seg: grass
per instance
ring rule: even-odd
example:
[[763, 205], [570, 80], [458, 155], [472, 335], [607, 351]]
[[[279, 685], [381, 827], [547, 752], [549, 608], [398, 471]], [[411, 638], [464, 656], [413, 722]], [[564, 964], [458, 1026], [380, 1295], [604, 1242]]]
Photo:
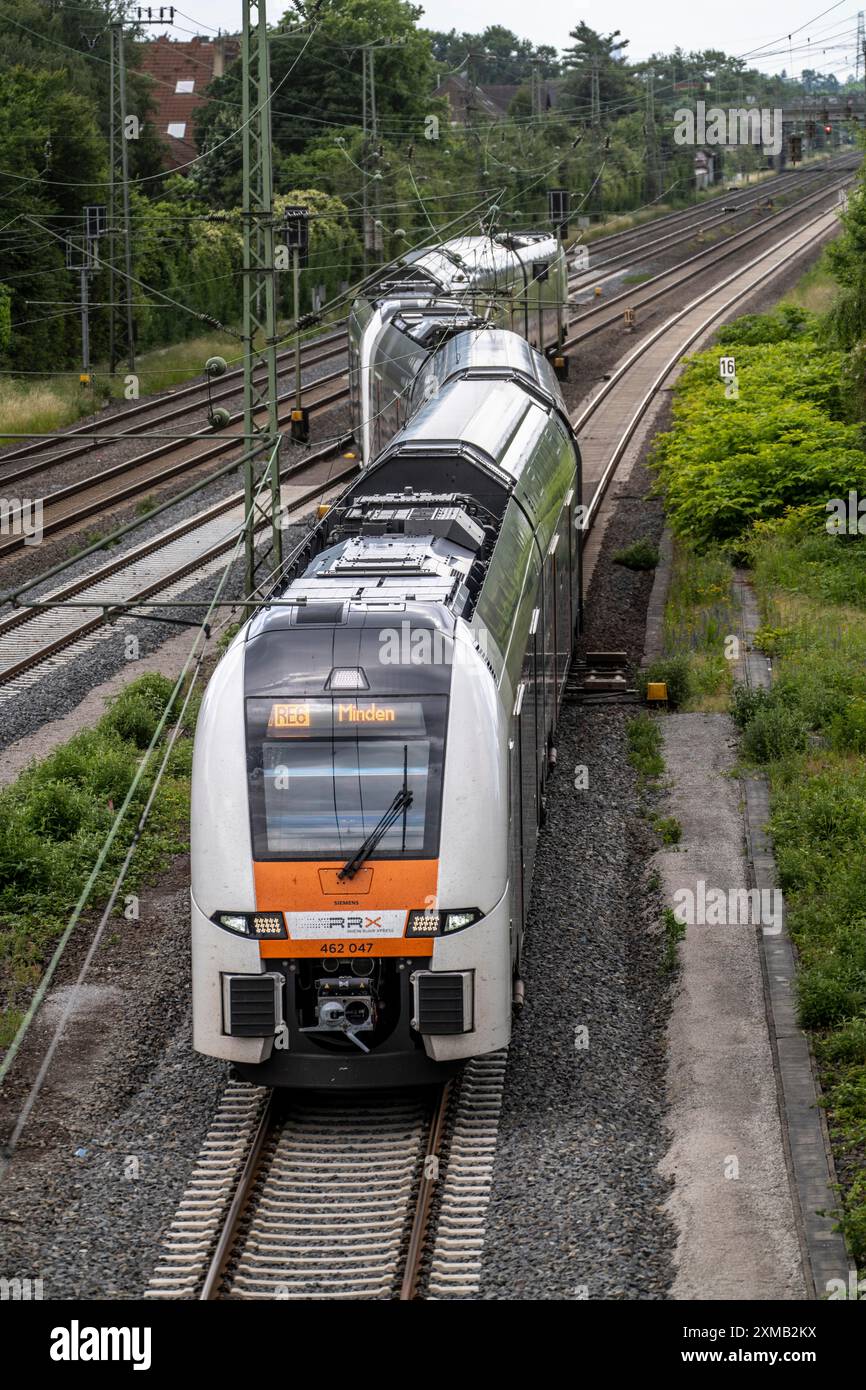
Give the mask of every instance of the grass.
[[[173, 682], [156, 674], [134, 680], [114, 701], [94, 728], [81, 732], [0, 791], [0, 1045], [8, 1045], [79, 896], [120, 805], [126, 795], [173, 688]], [[192, 743], [189, 727], [178, 740], [124, 885], [132, 893], [149, 881], [187, 844]], [[88, 908], [104, 907], [151, 785], [150, 768], [140, 782], [125, 820], [95, 884]], [[191, 727], [194, 705], [192, 701], [188, 717]]]
[[665, 607], [663, 640], [668, 661], [679, 661], [683, 669], [678, 685], [678, 705], [692, 711], [717, 712], [727, 707], [732, 683], [732, 657], [737, 650], [729, 639], [736, 637], [739, 627], [739, 614], [732, 588], [733, 573], [729, 559], [719, 549], [700, 553], [678, 538], [674, 544], [672, 575]]
[[[225, 358], [230, 367], [240, 365], [240, 344], [236, 338], [216, 332], [206, 334], [164, 347], [151, 350], [138, 356], [136, 363], [136, 374], [139, 378], [139, 392], [143, 396], [163, 391], [200, 376], [209, 357], [218, 356]], [[124, 372], [120, 371], [112, 386], [112, 395], [122, 399], [124, 395]]]
[[674, 817], [663, 817], [655, 815], [651, 817], [651, 824], [661, 838], [663, 845], [668, 847], [676, 845], [681, 841], [682, 833], [681, 823]]
[[628, 286], [632, 286], [641, 284], [652, 278], [651, 272], [634, 272], [622, 277], [622, 284]]
[[781, 302], [782, 305], [793, 305], [810, 311], [817, 314], [825, 314], [830, 307], [836, 293], [837, 287], [827, 265], [826, 257], [822, 256], [802, 277]]
[[0, 444], [15, 443], [7, 434], [45, 433], [71, 425], [94, 410], [93, 392], [66, 377], [28, 382], [16, 378], [0, 379]]
[[646, 538], [641, 538], [625, 548], [615, 553], [612, 558], [612, 562], [634, 570], [648, 570], [653, 569], [658, 565], [659, 553], [657, 546], [650, 540]]
[[662, 743], [662, 735], [658, 720], [651, 715], [643, 714], [628, 721], [626, 730], [629, 749], [629, 760], [642, 778], [648, 781], [658, 779], [664, 770], [664, 761], [661, 753]]
[[810, 1032], [816, 1053], [842, 1191], [839, 1219], [856, 1259], [866, 1261], [866, 859], [866, 615], [866, 538], [834, 538], [823, 532], [797, 535], [796, 528], [781, 526], [776, 533], [763, 533], [753, 546], [754, 579], [763, 622], [758, 638], [762, 648], [773, 651], [775, 678], [770, 691], [734, 688], [731, 713], [742, 731], [742, 759], [764, 770], [770, 782], [770, 821], [780, 885], [786, 896], [789, 927], [798, 951], [797, 1004], [800, 1024]]

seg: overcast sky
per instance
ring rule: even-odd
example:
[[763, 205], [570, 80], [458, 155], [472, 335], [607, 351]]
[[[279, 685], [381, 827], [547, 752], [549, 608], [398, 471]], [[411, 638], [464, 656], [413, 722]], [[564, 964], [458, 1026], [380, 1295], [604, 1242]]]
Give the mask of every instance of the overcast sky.
[[[645, 0], [618, 0], [584, 5], [571, 0], [545, 0], [533, 8], [523, 0], [422, 0], [424, 12], [421, 22], [431, 28], [477, 32], [494, 23], [504, 24], [522, 37], [561, 48], [569, 45], [569, 30], [582, 18], [595, 29], [610, 31], [617, 28], [630, 40], [628, 55], [634, 59], [646, 58], [654, 51], [669, 51], [679, 44], [684, 50], [714, 48], [745, 56], [762, 48], [750, 61], [765, 71], [800, 71], [805, 67], [843, 74], [854, 66], [857, 0], [833, 4], [815, 0], [753, 0], [749, 5], [662, 3], [650, 4]], [[170, 31], [179, 39], [189, 38], [189, 31], [212, 34], [218, 27], [236, 33], [240, 28], [241, 0], [182, 0], [183, 13], [176, 6], [176, 26]], [[268, 19], [274, 23], [288, 7], [280, 0], [268, 0]]]

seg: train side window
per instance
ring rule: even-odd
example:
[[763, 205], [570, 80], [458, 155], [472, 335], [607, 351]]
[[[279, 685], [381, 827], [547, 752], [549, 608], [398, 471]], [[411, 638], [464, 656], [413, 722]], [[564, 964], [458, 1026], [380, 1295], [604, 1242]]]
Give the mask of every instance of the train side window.
[[571, 602], [571, 579], [567, 516], [560, 524], [560, 531], [554, 539], [558, 542], [553, 552], [554, 574], [556, 602], [556, 667], [559, 693], [566, 676], [571, 657], [573, 634]]

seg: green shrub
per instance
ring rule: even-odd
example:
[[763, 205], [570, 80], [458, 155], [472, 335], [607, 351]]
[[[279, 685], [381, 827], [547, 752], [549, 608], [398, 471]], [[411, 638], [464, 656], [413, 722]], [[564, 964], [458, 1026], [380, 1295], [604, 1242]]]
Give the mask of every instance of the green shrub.
[[151, 741], [173, 690], [174, 683], [162, 675], [153, 674], [142, 677], [120, 695], [113, 703], [103, 721], [106, 728], [114, 730], [122, 739], [132, 741], [138, 748], [145, 749]]
[[846, 1022], [862, 1007], [863, 993], [844, 973], [828, 969], [815, 968], [801, 971], [797, 981], [798, 1018], [803, 1028], [830, 1028]]
[[859, 753], [866, 753], [866, 699], [853, 699], [844, 710], [834, 715], [830, 723], [830, 737], [832, 745], [839, 750], [849, 750]]
[[681, 706], [691, 696], [692, 680], [690, 665], [687, 655], [683, 654], [659, 659], [638, 674], [638, 688], [642, 696], [646, 697], [648, 683], [653, 682], [665, 682], [667, 687], [668, 703], [673, 709]]
[[744, 754], [750, 761], [766, 763], [793, 753], [801, 752], [806, 746], [808, 734], [807, 726], [798, 711], [790, 709], [779, 703], [770, 701], [764, 709], [756, 713], [745, 727], [742, 744]]
[[770, 699], [770, 692], [764, 687], [754, 687], [737, 683], [733, 688], [731, 695], [730, 713], [735, 724], [742, 730], [760, 712], [766, 709]]
[[851, 1018], [839, 1029], [826, 1037], [819, 1039], [816, 1045], [816, 1051], [821, 1061], [833, 1064], [866, 1064], [866, 1017]]
[[680, 822], [674, 817], [657, 817], [653, 817], [653, 825], [664, 845], [671, 846], [679, 843], [682, 835], [682, 828]]
[[613, 563], [635, 570], [649, 570], [654, 568], [658, 565], [659, 553], [657, 546], [646, 537], [636, 541], [628, 547], [614, 554], [612, 558]]

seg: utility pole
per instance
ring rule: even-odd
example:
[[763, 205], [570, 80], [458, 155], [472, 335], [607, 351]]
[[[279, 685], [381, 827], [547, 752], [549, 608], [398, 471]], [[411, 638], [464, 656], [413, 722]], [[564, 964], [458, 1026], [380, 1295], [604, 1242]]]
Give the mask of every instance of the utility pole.
[[285, 247], [292, 253], [293, 285], [293, 310], [296, 321], [295, 364], [295, 402], [291, 422], [291, 436], [294, 442], [305, 443], [309, 441], [309, 410], [302, 405], [300, 303], [300, 270], [308, 265], [309, 227], [309, 212], [304, 206], [291, 206], [284, 209]]
[[600, 86], [599, 57], [596, 53], [591, 60], [591, 86], [590, 119], [592, 127], [597, 127], [600, 123], [601, 118], [600, 99]]
[[79, 287], [81, 318], [81, 360], [80, 383], [85, 386], [91, 383], [90, 332], [89, 311], [89, 278], [98, 259], [98, 239], [106, 230], [106, 209], [104, 205], [89, 205], [83, 209], [83, 232], [80, 247], [70, 237], [66, 242], [66, 268], [79, 275]]
[[539, 65], [537, 62], [533, 64], [531, 76], [531, 113], [533, 118], [542, 114], [542, 105], [541, 82]]
[[657, 158], [656, 154], [657, 136], [655, 121], [654, 92], [654, 74], [651, 70], [647, 75], [645, 113], [647, 180], [647, 201], [651, 201], [660, 191], [657, 185]]
[[[600, 133], [601, 117], [600, 90], [600, 59], [598, 54], [593, 54], [591, 60], [591, 86], [590, 121], [594, 136], [594, 151], [596, 160], [600, 161], [601, 155], [601, 137]], [[603, 204], [602, 173], [600, 165], [596, 177], [592, 199], [592, 205], [600, 212]]]
[[[362, 44], [362, 77], [363, 173], [362, 206], [363, 273], [366, 278], [369, 266], [369, 256], [371, 252], [377, 267], [381, 262], [383, 251], [383, 235], [380, 214], [380, 194], [381, 170], [375, 167], [372, 179], [369, 174], [372, 152], [372, 161], [375, 165], [380, 159], [375, 80], [375, 49], [401, 46], [404, 41], [387, 38], [377, 43]], [[371, 217], [367, 184], [373, 182], [372, 213]], [[369, 111], [370, 129], [368, 138], [368, 105]]]
[[362, 153], [362, 235], [363, 255], [362, 268], [364, 281], [367, 279], [368, 269], [369, 216], [368, 203], [368, 155], [369, 151], [367, 125], [367, 50], [366, 46], [361, 49], [362, 57], [362, 126], [363, 130]]
[[[257, 567], [255, 539], [258, 519], [265, 519], [271, 527], [271, 545], [266, 553], [275, 569], [281, 562], [282, 550], [280, 525], [279, 422], [277, 405], [276, 322], [269, 50], [265, 0], [242, 0], [242, 60], [243, 240], [244, 439], [245, 537], [245, 595], [253, 596]], [[256, 383], [256, 371], [262, 372], [264, 382]]]
[[[110, 374], [114, 375], [120, 354], [120, 341], [124, 338], [129, 372], [135, 371], [135, 329], [133, 309], [132, 262], [129, 189], [128, 141], [139, 137], [139, 119], [128, 111], [124, 41], [124, 3], [120, 3], [120, 18], [113, 19], [110, 25], [109, 75], [110, 79], [109, 144], [110, 181], [108, 211], [109, 269], [109, 354]], [[137, 7], [136, 25], [172, 25], [174, 21], [174, 6]], [[116, 292], [117, 228], [119, 205], [122, 209], [121, 235], [123, 240], [124, 292], [120, 300]], [[125, 311], [121, 317], [117, 311], [122, 307]]]
[[[377, 167], [374, 171], [372, 244], [375, 261], [377, 266], [381, 263], [382, 247], [382, 232], [380, 218], [380, 197], [379, 184], [381, 172]], [[375, 86], [375, 47], [371, 45], [368, 50], [370, 86], [371, 134], [374, 158], [379, 161], [377, 112]]]

